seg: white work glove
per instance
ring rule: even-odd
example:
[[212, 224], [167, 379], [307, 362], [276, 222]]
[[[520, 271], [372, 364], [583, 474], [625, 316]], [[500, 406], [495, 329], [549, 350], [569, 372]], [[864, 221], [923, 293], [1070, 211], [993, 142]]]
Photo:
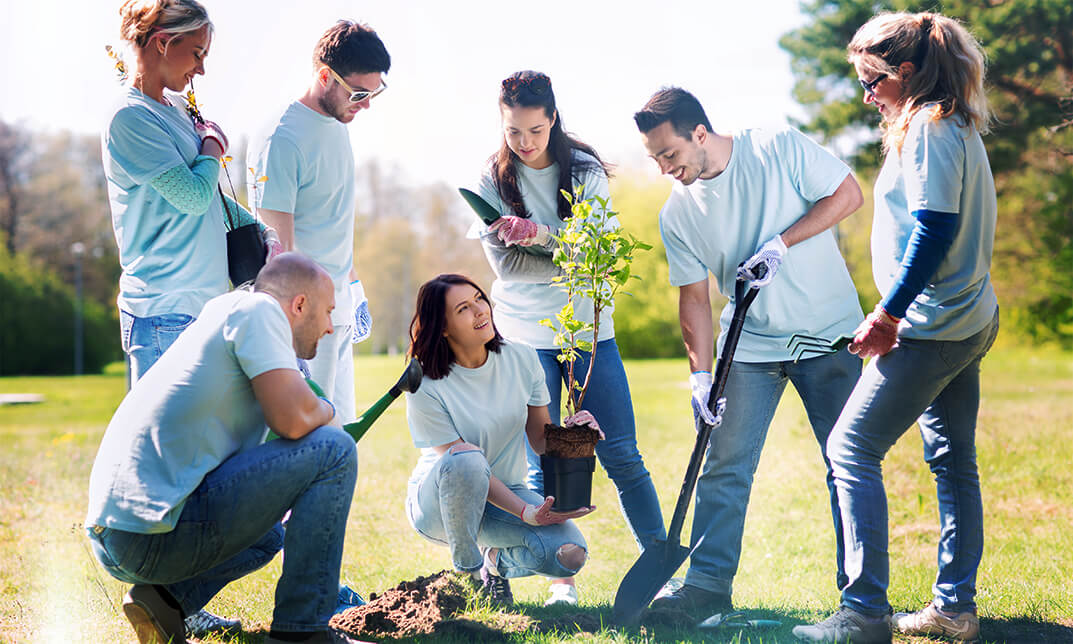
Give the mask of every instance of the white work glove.
[[560, 524], [568, 520], [582, 517], [594, 511], [596, 506], [583, 507], [567, 512], [557, 512], [550, 510], [554, 502], [554, 497], [548, 496], [540, 506], [526, 504], [522, 511], [520, 518], [528, 525], [537, 526], [542, 526]]
[[[752, 281], [754, 287], [761, 287], [771, 283], [788, 249], [779, 234], [763, 244], [757, 252], [738, 269], [738, 277]], [[766, 270], [759, 269], [760, 266], [764, 266]]]
[[371, 328], [372, 322], [367, 300], [360, 280], [356, 280], [350, 283], [350, 288], [354, 309], [355, 323], [352, 336], [352, 343], [356, 344], [368, 338], [371, 333]]
[[712, 373], [705, 371], [691, 373], [690, 380], [692, 395], [691, 402], [695, 415], [699, 416], [704, 422], [714, 428], [718, 428], [722, 422], [722, 416], [725, 411], [726, 399], [721, 397], [717, 402], [715, 415], [710, 409], [708, 405], [713, 383]]

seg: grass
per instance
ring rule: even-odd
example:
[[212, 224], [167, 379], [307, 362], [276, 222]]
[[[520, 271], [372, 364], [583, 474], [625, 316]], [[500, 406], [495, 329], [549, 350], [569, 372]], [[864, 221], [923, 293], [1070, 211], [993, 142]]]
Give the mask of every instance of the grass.
[[[88, 476], [101, 434], [124, 392], [122, 371], [114, 367], [102, 376], [0, 379], [0, 393], [31, 392], [45, 394], [45, 404], [0, 407], [0, 585], [0, 642], [134, 642], [133, 634], [118, 608], [125, 586], [105, 575], [92, 559], [82, 532]], [[980, 612], [987, 641], [1073, 641], [1073, 473], [1073, 396], [1073, 357], [1068, 353], [1008, 346], [994, 351], [984, 362], [984, 383], [977, 443], [986, 514], [986, 550], [978, 579]], [[703, 641], [720, 642], [788, 642], [792, 625], [821, 619], [837, 608], [832, 536], [818, 451], [800, 403], [790, 387], [776, 415], [754, 484], [734, 600], [752, 616], [782, 620], [781, 629], [707, 634], [689, 627], [618, 630], [608, 627], [595, 635], [573, 635], [574, 640], [605, 642]], [[389, 409], [360, 444], [358, 485], [349, 520], [342, 572], [344, 580], [363, 594], [386, 589], [401, 581], [449, 567], [447, 551], [423, 541], [410, 528], [402, 511], [406, 482], [416, 458], [405, 423], [402, 401]], [[917, 609], [930, 599], [938, 526], [933, 481], [922, 459], [919, 435], [911, 429], [894, 448], [884, 465], [891, 519], [891, 602], [897, 610]], [[694, 439], [682, 360], [627, 362], [642, 447], [668, 521]], [[638, 557], [607, 478], [598, 468], [593, 490], [597, 512], [579, 522], [591, 546], [591, 559], [579, 578], [583, 612], [610, 624], [610, 606], [621, 577]], [[242, 618], [248, 632], [224, 642], [257, 644], [269, 625], [279, 558], [265, 569], [226, 588], [208, 607], [219, 614]], [[357, 360], [358, 409], [367, 408], [397, 377], [404, 365], [400, 357], [361, 357]], [[543, 609], [546, 582], [531, 577], [512, 583], [522, 612], [538, 619], [564, 615], [564, 609]], [[519, 642], [554, 642], [570, 635], [512, 635]], [[498, 618], [479, 607], [466, 615], [488, 623]]]

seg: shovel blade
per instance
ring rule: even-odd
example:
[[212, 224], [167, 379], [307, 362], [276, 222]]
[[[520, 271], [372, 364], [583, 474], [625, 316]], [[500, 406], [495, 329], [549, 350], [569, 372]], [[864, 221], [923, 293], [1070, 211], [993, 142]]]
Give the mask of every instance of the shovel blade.
[[613, 609], [613, 618], [616, 624], [627, 626], [635, 624], [643, 611], [689, 556], [691, 551], [688, 547], [665, 541], [658, 541], [646, 549], [626, 574], [620, 584], [615, 599]]

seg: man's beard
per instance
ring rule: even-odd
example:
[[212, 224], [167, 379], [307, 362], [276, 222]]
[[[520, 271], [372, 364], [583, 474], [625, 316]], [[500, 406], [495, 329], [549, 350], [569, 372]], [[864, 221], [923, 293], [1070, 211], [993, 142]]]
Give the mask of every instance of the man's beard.
[[334, 103], [330, 101], [329, 96], [325, 95], [318, 99], [318, 104], [322, 111], [339, 121], [342, 122], [346, 112], [345, 106], [339, 103]]

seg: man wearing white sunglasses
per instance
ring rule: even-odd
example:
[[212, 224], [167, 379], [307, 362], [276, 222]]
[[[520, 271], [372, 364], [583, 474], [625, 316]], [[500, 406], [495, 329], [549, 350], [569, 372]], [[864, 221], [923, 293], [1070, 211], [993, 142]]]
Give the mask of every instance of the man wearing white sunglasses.
[[334, 279], [336, 304], [332, 334], [322, 340], [322, 350], [308, 364], [312, 379], [320, 385], [334, 404], [345, 423], [355, 420], [353, 359], [351, 344], [367, 338], [371, 325], [366, 298], [354, 267], [355, 164], [346, 126], [386, 88], [383, 76], [390, 68], [390, 56], [376, 32], [366, 25], [341, 19], [321, 36], [314, 49], [312, 82], [302, 96], [288, 106], [263, 134], [252, 139], [246, 165], [252, 169], [249, 198], [267, 224], [277, 229], [284, 250], [298, 250], [317, 261]]

